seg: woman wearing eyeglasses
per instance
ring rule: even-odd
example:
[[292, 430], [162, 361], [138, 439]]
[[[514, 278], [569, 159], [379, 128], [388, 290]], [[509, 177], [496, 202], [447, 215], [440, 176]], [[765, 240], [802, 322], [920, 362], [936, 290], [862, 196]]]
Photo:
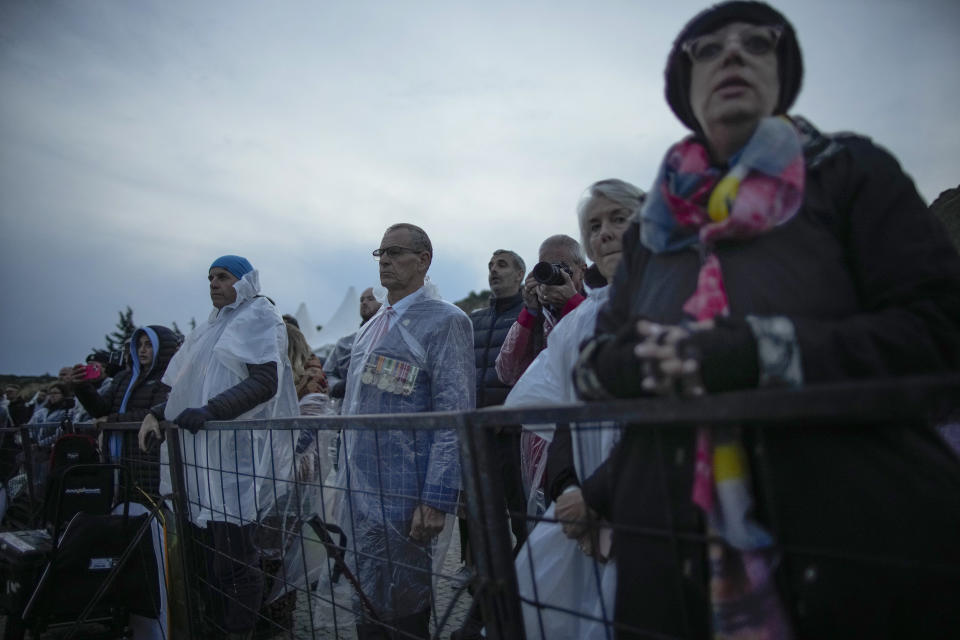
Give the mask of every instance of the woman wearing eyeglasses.
[[[862, 136], [823, 134], [802, 118], [786, 115], [799, 91], [804, 68], [794, 29], [781, 13], [760, 2], [726, 2], [694, 16], [675, 40], [665, 71], [667, 102], [693, 134], [668, 149], [637, 226], [624, 233], [624, 258], [593, 340], [585, 346], [574, 375], [578, 390], [586, 399], [708, 393], [774, 386], [792, 387], [960, 370], [960, 260], [894, 157]], [[616, 611], [620, 638], [652, 633], [686, 637], [938, 637], [960, 629], [960, 544], [960, 463], [926, 425], [842, 425], [825, 428], [799, 424], [768, 429], [704, 427], [685, 431], [628, 429], [608, 462], [583, 483], [582, 517], [591, 510], [618, 526], [613, 547], [619, 571]]]

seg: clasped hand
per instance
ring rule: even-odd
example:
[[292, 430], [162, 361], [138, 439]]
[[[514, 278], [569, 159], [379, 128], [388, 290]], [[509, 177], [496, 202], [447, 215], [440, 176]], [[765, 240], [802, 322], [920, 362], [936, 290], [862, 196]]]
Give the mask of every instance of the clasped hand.
[[636, 333], [640, 340], [633, 348], [634, 355], [642, 364], [642, 375], [641, 386], [645, 393], [657, 395], [668, 395], [676, 393], [687, 396], [696, 396], [703, 395], [705, 391], [700, 374], [699, 354], [690, 349], [684, 349], [683, 341], [696, 332], [712, 329], [714, 325], [712, 320], [703, 321], [682, 326], [672, 325], [662, 325], [645, 320], [639, 320], [636, 324]]
[[578, 546], [584, 554], [593, 557], [599, 561], [604, 562], [609, 559], [612, 537], [612, 530], [607, 526], [600, 526], [599, 516], [585, 503], [581, 489], [577, 488], [563, 493], [556, 499], [555, 516], [562, 524], [564, 534], [569, 538], [577, 541]]

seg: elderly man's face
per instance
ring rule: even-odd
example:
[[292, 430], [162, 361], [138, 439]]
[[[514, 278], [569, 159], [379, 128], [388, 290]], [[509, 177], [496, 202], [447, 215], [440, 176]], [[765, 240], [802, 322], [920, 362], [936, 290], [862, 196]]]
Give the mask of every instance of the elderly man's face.
[[379, 309], [381, 305], [374, 296], [372, 288], [368, 288], [363, 291], [360, 297], [360, 313], [362, 321], [365, 322], [369, 320]]
[[398, 247], [404, 249], [395, 256], [385, 253], [379, 258], [379, 268], [381, 284], [390, 292], [411, 292], [423, 283], [430, 261], [429, 253], [425, 251], [413, 251], [413, 239], [409, 230], [404, 228], [399, 228], [388, 232], [384, 235], [380, 245], [380, 249], [387, 249], [391, 247]]
[[209, 270], [208, 278], [210, 285], [210, 295], [212, 303], [215, 308], [220, 309], [235, 302], [238, 294], [233, 286], [239, 279], [225, 269], [218, 267], [214, 267]]
[[8, 399], [11, 400], [15, 399], [18, 393], [18, 389], [15, 387], [7, 387], [5, 390], [5, 394]]

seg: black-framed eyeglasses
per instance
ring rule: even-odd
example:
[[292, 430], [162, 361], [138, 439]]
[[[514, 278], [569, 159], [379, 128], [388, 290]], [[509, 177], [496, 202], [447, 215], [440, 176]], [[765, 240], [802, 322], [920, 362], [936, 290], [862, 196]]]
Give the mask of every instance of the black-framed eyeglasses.
[[723, 35], [715, 33], [692, 38], [682, 44], [682, 50], [686, 52], [693, 63], [704, 63], [717, 59], [722, 53], [731, 39], [736, 39], [744, 52], [756, 56], [767, 55], [775, 50], [783, 31], [783, 25], [755, 25], [746, 27], [736, 32], [728, 33]]
[[385, 255], [390, 259], [394, 259], [399, 257], [405, 253], [420, 253], [420, 250], [394, 245], [395, 246], [383, 247], [374, 250], [372, 254], [375, 260], [379, 261], [381, 257]]

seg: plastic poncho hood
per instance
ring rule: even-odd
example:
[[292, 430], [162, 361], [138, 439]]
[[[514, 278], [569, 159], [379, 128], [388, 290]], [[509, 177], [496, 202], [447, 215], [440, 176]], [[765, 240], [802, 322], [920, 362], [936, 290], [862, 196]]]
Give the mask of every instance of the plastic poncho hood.
[[[261, 297], [258, 272], [254, 269], [236, 282], [237, 300], [230, 304], [212, 311], [206, 323], [194, 330], [171, 361], [162, 381], [171, 387], [165, 413], [166, 420], [174, 420], [184, 409], [204, 406], [208, 400], [248, 377], [247, 364], [278, 363], [278, 390], [274, 397], [234, 419], [243, 420], [295, 416], [299, 414], [291, 367], [288, 360], [286, 331], [280, 312], [265, 297]], [[286, 482], [274, 483], [274, 478], [285, 480], [293, 475], [293, 445], [297, 436], [288, 432], [211, 430], [192, 435], [184, 430], [180, 433], [191, 519], [199, 525], [213, 519], [237, 523], [251, 521], [274, 505], [276, 491], [286, 491]], [[162, 477], [161, 492], [169, 491], [169, 472]]]

